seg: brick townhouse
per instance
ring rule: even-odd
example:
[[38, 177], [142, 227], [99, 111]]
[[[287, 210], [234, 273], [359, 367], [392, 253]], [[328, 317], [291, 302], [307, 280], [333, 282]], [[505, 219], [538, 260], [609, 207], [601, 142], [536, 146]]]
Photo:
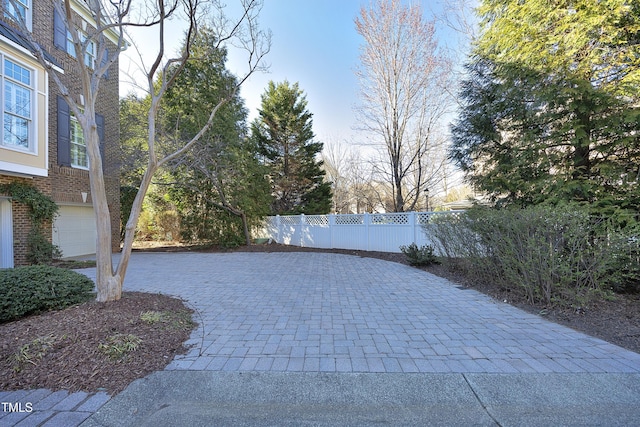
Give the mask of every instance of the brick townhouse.
[[[0, 78], [1, 82], [0, 105], [4, 125], [0, 128], [0, 184], [20, 182], [32, 185], [54, 200], [59, 207], [58, 214], [51, 226], [51, 240], [62, 250], [63, 257], [71, 257], [95, 253], [96, 229], [93, 213], [85, 142], [78, 122], [74, 118], [53, 79], [34, 57], [32, 45], [16, 23], [16, 14], [23, 16], [34, 40], [42, 47], [47, 58], [78, 103], [82, 106], [81, 84], [73, 46], [68, 40], [69, 35], [51, 0], [19, 0], [14, 5], [7, 0], [0, 0]], [[96, 120], [100, 137], [113, 236], [113, 251], [119, 250], [120, 205], [119, 200], [119, 101], [118, 62], [111, 66], [107, 75], [101, 82], [99, 96], [96, 103]], [[10, 195], [0, 193], [0, 269], [26, 264], [27, 235], [31, 227], [27, 207], [21, 203], [12, 202]], [[71, 0], [72, 9], [82, 21], [82, 28], [87, 29], [93, 24], [84, 0]], [[88, 65], [95, 61], [96, 45], [90, 44], [84, 59]]]

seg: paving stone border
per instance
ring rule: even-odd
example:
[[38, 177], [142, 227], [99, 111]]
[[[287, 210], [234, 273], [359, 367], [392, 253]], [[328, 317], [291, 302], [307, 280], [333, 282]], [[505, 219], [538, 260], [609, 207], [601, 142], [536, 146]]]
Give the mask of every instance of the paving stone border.
[[51, 427], [74, 427], [79, 425], [94, 413], [98, 411], [111, 397], [105, 392], [90, 393], [82, 392], [70, 393], [64, 390], [52, 392], [46, 389], [7, 391], [0, 392], [0, 426], [32, 427], [36, 426]]

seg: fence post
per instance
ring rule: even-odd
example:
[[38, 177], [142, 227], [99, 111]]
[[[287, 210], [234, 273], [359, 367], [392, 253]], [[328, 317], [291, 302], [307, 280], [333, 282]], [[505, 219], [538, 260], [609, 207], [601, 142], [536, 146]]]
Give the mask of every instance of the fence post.
[[300, 216], [300, 247], [304, 247], [305, 245], [304, 246], [305, 227], [306, 222], [305, 220], [305, 216], [306, 215], [302, 214]]
[[330, 239], [330, 248], [333, 249], [334, 247], [334, 242], [335, 220], [336, 215], [334, 214], [329, 214], [328, 218]]
[[411, 233], [413, 241], [409, 243], [417, 243], [416, 224], [418, 216], [417, 217], [416, 212], [412, 211], [413, 212], [409, 212], [409, 215], [408, 220], [411, 225]]
[[370, 214], [365, 212], [364, 217], [364, 222], [366, 238], [366, 250], [369, 251], [370, 249]]
[[280, 215], [276, 215], [276, 234], [275, 239], [276, 243], [277, 243], [281, 244], [282, 242], [281, 238], [282, 234], [282, 227]]

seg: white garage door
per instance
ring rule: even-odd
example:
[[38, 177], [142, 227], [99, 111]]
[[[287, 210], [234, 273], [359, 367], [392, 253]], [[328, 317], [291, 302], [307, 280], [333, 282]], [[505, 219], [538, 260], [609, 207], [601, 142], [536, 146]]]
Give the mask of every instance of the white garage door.
[[97, 234], [94, 215], [92, 207], [78, 206], [60, 206], [53, 227], [53, 243], [61, 249], [63, 258], [82, 256], [82, 255], [95, 254], [96, 250], [96, 238]]

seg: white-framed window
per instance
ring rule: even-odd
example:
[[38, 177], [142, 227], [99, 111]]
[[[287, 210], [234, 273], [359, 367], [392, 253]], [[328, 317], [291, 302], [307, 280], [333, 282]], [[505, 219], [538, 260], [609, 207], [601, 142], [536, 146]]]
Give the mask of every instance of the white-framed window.
[[71, 164], [73, 167], [84, 168], [88, 168], [88, 161], [86, 141], [84, 135], [82, 128], [77, 118], [72, 113], [70, 117], [70, 150]]
[[[96, 50], [96, 43], [92, 40], [87, 44], [86, 49], [84, 56], [84, 60], [85, 64], [86, 65], [91, 68], [95, 68]], [[86, 38], [85, 34], [82, 37], [82, 41], [84, 42]]]
[[[96, 51], [96, 45], [95, 41], [91, 40], [87, 44], [86, 49], [84, 53], [84, 61], [87, 66], [93, 69], [95, 65]], [[67, 30], [66, 43], [66, 52], [75, 57], [77, 57], [74, 44], [73, 39], [71, 32]], [[88, 36], [80, 31], [79, 35], [81, 43], [85, 42]]]
[[66, 32], [66, 52], [74, 57], [76, 57], [75, 48], [72, 35], [70, 31], [68, 29]]
[[5, 10], [4, 15], [5, 17], [19, 22], [19, 21], [23, 20], [27, 27], [31, 32], [32, 26], [32, 0], [14, 0], [13, 2], [9, 0], [3, 0]]
[[31, 152], [36, 152], [36, 144], [33, 127], [34, 115], [34, 90], [33, 86], [35, 82], [34, 71], [6, 56], [0, 55], [2, 63], [0, 77], [2, 88], [2, 98], [1, 107], [3, 119], [2, 135], [0, 139], [0, 146]]

